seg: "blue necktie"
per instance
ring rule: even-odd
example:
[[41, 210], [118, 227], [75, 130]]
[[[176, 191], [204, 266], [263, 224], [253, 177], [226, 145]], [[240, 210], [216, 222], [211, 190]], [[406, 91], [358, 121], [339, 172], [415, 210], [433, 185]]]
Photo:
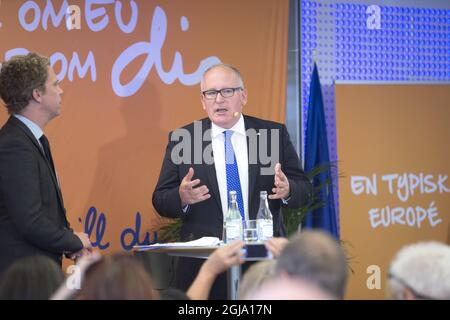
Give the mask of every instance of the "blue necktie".
[[[240, 213], [243, 220], [244, 220], [244, 212], [243, 199], [237, 163], [234, 150], [231, 142], [231, 138], [233, 131], [228, 130], [224, 131], [225, 139], [225, 161], [226, 167], [227, 189], [227, 198], [231, 190], [236, 191], [237, 197], [237, 202]], [[229, 197], [228, 199], [228, 206], [229, 204]]]

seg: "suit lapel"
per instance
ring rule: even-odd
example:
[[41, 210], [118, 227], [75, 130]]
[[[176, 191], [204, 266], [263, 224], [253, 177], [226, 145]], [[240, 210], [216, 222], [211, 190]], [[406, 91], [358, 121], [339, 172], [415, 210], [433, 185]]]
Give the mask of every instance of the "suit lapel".
[[[206, 175], [209, 183], [211, 195], [215, 200], [222, 213], [222, 207], [219, 189], [217, 179], [215, 167], [214, 163], [210, 164], [205, 164]], [[203, 152], [208, 145], [212, 148], [211, 141], [211, 121], [207, 118], [202, 121], [202, 148]], [[209, 134], [208, 139], [203, 139], [205, 133], [209, 128]]]
[[45, 162], [49, 170], [52, 179], [55, 186], [60, 203], [63, 210], [64, 212], [64, 205], [62, 196], [60, 188], [57, 179], [45, 154], [39, 143], [34, 136], [27, 126], [24, 124], [19, 120], [13, 116], [11, 116], [8, 121], [9, 122], [13, 125], [19, 128], [31, 142], [37, 149], [40, 154]]
[[[253, 212], [255, 212], [255, 204], [253, 200], [253, 196], [255, 188], [256, 183], [257, 175], [260, 169], [259, 164], [259, 143], [257, 143], [256, 148], [256, 155], [257, 159], [256, 163], [251, 163], [250, 158], [251, 160], [250, 153], [250, 140], [248, 134], [246, 138], [247, 140], [247, 152], [249, 161], [248, 168], [248, 194], [249, 218], [254, 220]], [[258, 130], [251, 121], [248, 117], [244, 116], [244, 123], [246, 131], [250, 129]], [[258, 135], [256, 139], [259, 139]]]

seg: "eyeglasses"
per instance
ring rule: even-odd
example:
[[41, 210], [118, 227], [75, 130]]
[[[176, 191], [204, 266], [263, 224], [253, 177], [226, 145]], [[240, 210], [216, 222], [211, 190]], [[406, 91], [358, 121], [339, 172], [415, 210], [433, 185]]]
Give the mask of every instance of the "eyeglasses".
[[229, 98], [233, 96], [236, 90], [241, 90], [244, 88], [240, 87], [235, 87], [237, 88], [225, 88], [218, 90], [207, 90], [202, 92], [202, 94], [205, 98], [206, 99], [210, 100], [214, 100], [218, 97], [217, 96], [219, 92], [223, 98]]

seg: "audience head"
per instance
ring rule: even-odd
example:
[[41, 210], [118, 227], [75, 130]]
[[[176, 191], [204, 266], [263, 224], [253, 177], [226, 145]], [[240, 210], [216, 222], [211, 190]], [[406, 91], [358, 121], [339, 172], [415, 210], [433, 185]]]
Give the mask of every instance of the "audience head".
[[262, 285], [258, 290], [254, 291], [249, 295], [248, 299], [255, 300], [333, 300], [335, 297], [312, 282], [298, 278], [289, 279], [285, 277], [270, 280]]
[[394, 299], [450, 299], [450, 246], [437, 242], [421, 242], [414, 244], [405, 246], [397, 253], [390, 266], [388, 284], [390, 293]]
[[64, 281], [64, 275], [60, 267], [56, 262], [49, 258], [44, 256], [33, 256], [19, 259], [2, 274], [2, 278], [0, 286], [0, 300], [47, 300], [59, 287]]
[[346, 256], [341, 246], [335, 239], [325, 232], [319, 231], [304, 231], [292, 237], [279, 256], [275, 269], [276, 276], [282, 276], [304, 280], [309, 282], [339, 299], [344, 298], [347, 276], [347, 265]]
[[142, 264], [136, 258], [129, 254], [120, 253], [105, 257], [94, 263], [86, 269], [81, 289], [78, 298], [85, 300], [151, 300], [159, 298], [157, 294], [153, 289], [153, 285], [150, 276], [147, 272]]
[[244, 274], [240, 282], [238, 292], [238, 296], [240, 300], [248, 300], [253, 294], [257, 292], [262, 285], [271, 279], [272, 279], [275, 265], [275, 260], [264, 260], [251, 265], [248, 269]]

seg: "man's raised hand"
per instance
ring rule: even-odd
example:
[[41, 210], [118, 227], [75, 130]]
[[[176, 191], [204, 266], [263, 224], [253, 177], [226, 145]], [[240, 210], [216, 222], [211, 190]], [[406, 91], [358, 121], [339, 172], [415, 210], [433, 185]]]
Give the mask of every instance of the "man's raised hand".
[[179, 193], [181, 200], [182, 207], [200, 202], [210, 198], [209, 190], [206, 185], [197, 186], [201, 183], [199, 179], [192, 180], [193, 174], [194, 176], [194, 171], [192, 167], [191, 167], [186, 175], [181, 182], [179, 189]]

